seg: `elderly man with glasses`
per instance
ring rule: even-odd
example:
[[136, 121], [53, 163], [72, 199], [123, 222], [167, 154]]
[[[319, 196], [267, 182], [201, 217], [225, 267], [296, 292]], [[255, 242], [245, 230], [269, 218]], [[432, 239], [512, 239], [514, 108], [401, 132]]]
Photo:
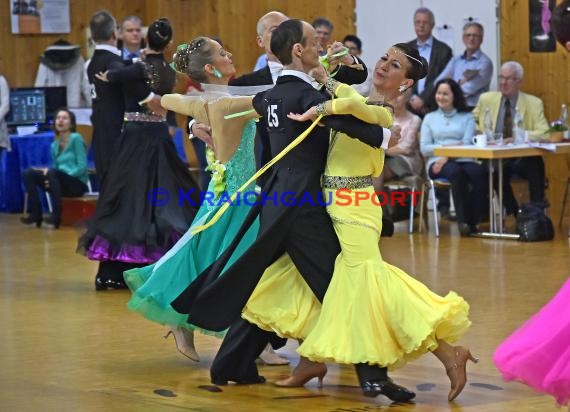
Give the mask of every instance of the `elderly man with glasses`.
[[[515, 121], [517, 114], [521, 117], [524, 130], [528, 133], [530, 140], [536, 140], [545, 134], [549, 126], [544, 114], [544, 103], [537, 97], [523, 92], [519, 89], [523, 79], [524, 71], [522, 65], [515, 61], [508, 61], [501, 66], [499, 78], [499, 91], [483, 93], [472, 113], [480, 131], [485, 129], [484, 125], [485, 111], [489, 110], [493, 122], [492, 129], [495, 133], [503, 133], [503, 143], [514, 142]], [[503, 162], [505, 173], [504, 187], [505, 205], [507, 214], [516, 214], [518, 209], [509, 181], [510, 175], [515, 174], [528, 180], [531, 202], [542, 207], [546, 207], [545, 194], [545, 170], [542, 156], [509, 159]]]

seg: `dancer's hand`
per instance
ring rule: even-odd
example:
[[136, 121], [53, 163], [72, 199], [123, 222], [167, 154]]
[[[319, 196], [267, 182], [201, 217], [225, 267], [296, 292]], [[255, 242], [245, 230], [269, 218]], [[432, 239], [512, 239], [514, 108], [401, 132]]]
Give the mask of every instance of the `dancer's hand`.
[[167, 110], [161, 106], [161, 96], [159, 95], [155, 95], [152, 99], [147, 102], [146, 103], [147, 106], [153, 114], [158, 116], [165, 117], [166, 117]]
[[347, 49], [342, 42], [336, 41], [329, 46], [327, 50], [328, 59], [331, 68], [331, 72], [335, 70], [338, 65], [341, 64], [350, 65], [354, 63], [354, 58], [348, 53], [341, 56], [333, 56], [336, 54], [345, 52]]
[[446, 157], [440, 157], [433, 163], [432, 168], [432, 173], [436, 175], [439, 175], [443, 167], [447, 162], [448, 158]]
[[316, 119], [317, 117], [316, 110], [316, 106], [313, 106], [304, 113], [303, 114], [289, 113], [287, 116], [288, 118], [299, 122], [303, 122]]
[[401, 128], [399, 125], [395, 125], [390, 129], [391, 133], [390, 140], [388, 144], [388, 148], [392, 148], [398, 144], [401, 138]]
[[320, 65], [319, 66], [313, 69], [309, 72], [309, 75], [313, 77], [319, 84], [323, 84], [327, 81], [328, 77], [328, 73], [324, 67], [324, 66]]
[[108, 70], [104, 72], [100, 72], [96, 74], [95, 75], [96, 78], [104, 82], [109, 82], [108, 78], [107, 77]]
[[196, 122], [193, 123], [191, 131], [194, 136], [202, 141], [207, 145], [213, 149], [215, 149], [214, 142], [212, 138], [211, 132], [211, 128], [209, 125], [202, 123]]

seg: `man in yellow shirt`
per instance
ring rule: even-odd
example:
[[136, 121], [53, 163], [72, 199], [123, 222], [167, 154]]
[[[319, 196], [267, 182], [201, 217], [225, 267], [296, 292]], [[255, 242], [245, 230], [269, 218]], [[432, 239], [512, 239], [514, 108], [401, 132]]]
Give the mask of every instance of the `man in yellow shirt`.
[[[549, 127], [548, 122], [544, 114], [544, 103], [537, 97], [523, 92], [519, 89], [523, 79], [524, 71], [522, 65], [515, 61], [508, 61], [501, 66], [499, 78], [499, 91], [482, 93], [475, 108], [472, 112], [479, 130], [485, 130], [484, 124], [486, 111], [489, 110], [492, 121], [492, 131], [503, 134], [504, 143], [515, 142], [515, 135], [517, 115], [521, 117], [524, 131], [528, 132], [530, 140], [536, 140], [545, 134]], [[545, 196], [545, 170], [543, 160], [541, 156], [508, 159], [503, 164], [505, 174], [504, 187], [506, 214], [516, 214], [518, 206], [509, 183], [511, 174], [518, 175], [528, 180], [531, 202], [542, 207], [546, 207]]]

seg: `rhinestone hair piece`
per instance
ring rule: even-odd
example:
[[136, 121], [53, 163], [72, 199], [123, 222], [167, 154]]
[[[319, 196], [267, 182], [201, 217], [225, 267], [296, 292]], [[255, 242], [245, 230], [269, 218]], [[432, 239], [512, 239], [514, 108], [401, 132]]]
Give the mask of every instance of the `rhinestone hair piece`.
[[422, 61], [419, 60], [400, 50], [393, 47], [391, 49], [396, 53], [405, 55], [407, 57], [419, 63], [423, 68], [423, 64]]

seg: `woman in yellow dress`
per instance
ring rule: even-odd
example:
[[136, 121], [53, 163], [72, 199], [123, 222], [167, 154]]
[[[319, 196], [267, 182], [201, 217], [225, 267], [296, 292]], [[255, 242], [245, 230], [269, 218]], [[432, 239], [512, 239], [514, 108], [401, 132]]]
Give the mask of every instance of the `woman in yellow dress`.
[[[448, 400], [453, 400], [462, 390], [466, 383], [466, 360], [476, 361], [467, 348], [449, 345], [458, 340], [470, 326], [468, 318], [469, 304], [453, 291], [442, 298], [405, 272], [383, 260], [378, 245], [380, 239], [382, 210], [373, 199], [375, 195], [371, 177], [381, 174], [385, 149], [376, 149], [343, 134], [333, 132], [323, 183], [323, 195], [341, 245], [341, 252], [336, 260], [333, 277], [321, 306], [286, 257], [282, 257], [264, 275], [243, 311], [243, 317], [261, 328], [274, 331], [282, 336], [302, 340], [298, 350], [302, 359], [289, 378], [276, 383], [280, 386], [301, 386], [316, 376], [321, 381], [326, 372], [325, 361], [350, 364], [365, 363], [395, 368], [403, 366], [406, 362], [430, 351], [442, 362], [451, 382]], [[367, 102], [382, 102], [386, 105], [427, 73], [427, 63], [416, 50], [405, 44], [396, 44], [376, 63], [372, 90]], [[386, 108], [370, 105], [350, 87], [322, 77], [322, 73], [316, 75], [338, 98], [312, 108], [303, 114], [289, 114], [290, 118], [302, 121], [325, 114], [351, 113], [365, 121], [378, 123], [385, 127], [391, 127], [392, 117]], [[284, 296], [278, 292], [284, 290], [292, 292]]]

